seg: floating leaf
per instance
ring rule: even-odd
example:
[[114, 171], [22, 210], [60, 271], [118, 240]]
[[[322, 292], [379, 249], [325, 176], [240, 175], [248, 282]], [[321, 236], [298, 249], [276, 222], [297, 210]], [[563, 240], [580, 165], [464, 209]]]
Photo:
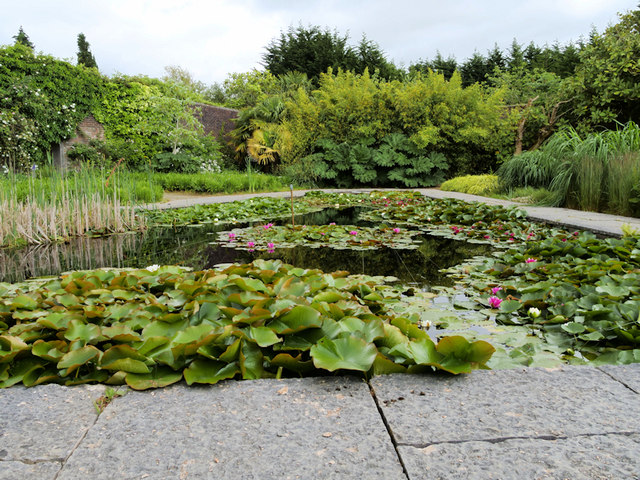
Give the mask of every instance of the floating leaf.
[[373, 344], [365, 342], [363, 339], [354, 337], [345, 337], [332, 340], [324, 338], [311, 348], [310, 353], [316, 368], [322, 368], [326, 370], [333, 371], [340, 369], [350, 370], [367, 371], [370, 369], [378, 353], [376, 348]]
[[320, 313], [312, 307], [301, 305], [295, 307], [288, 313], [269, 322], [267, 326], [277, 334], [288, 334], [315, 327], [318, 328], [321, 326]]
[[75, 350], [73, 350], [67, 353], [61, 358], [57, 364], [57, 368], [64, 370], [63, 376], [66, 376], [81, 366], [84, 365], [93, 360], [99, 358], [102, 352], [92, 345], [88, 345]]
[[180, 371], [175, 371], [168, 367], [156, 367], [149, 373], [140, 374], [136, 373], [127, 373], [125, 379], [128, 386], [135, 390], [144, 390], [152, 388], [161, 388], [180, 381], [184, 374]]
[[193, 383], [214, 384], [222, 380], [232, 378], [240, 372], [240, 368], [236, 362], [228, 364], [224, 362], [200, 358], [193, 361], [184, 371], [184, 377], [187, 384], [192, 385]]

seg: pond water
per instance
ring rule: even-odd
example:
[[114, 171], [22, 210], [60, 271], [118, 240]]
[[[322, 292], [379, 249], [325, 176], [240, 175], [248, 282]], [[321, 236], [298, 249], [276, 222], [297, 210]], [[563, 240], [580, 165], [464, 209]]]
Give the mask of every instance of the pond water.
[[[276, 249], [275, 253], [244, 251], [212, 244], [218, 232], [250, 224], [218, 225], [207, 225], [171, 228], [153, 228], [144, 233], [117, 235], [99, 238], [83, 238], [64, 244], [34, 246], [18, 249], [0, 251], [0, 281], [17, 282], [31, 277], [60, 274], [65, 271], [91, 269], [105, 267], [127, 267], [140, 268], [155, 264], [179, 264], [198, 269], [207, 269], [219, 264], [238, 262], [247, 263], [259, 258], [278, 258], [293, 265], [306, 268], [318, 268], [328, 272], [343, 270], [356, 274], [381, 275], [398, 277], [402, 282], [427, 288], [431, 285], [450, 285], [452, 281], [438, 270], [458, 264], [467, 258], [479, 255], [485, 255], [491, 251], [491, 246], [426, 235], [421, 236], [419, 248], [412, 250], [400, 250], [385, 248], [378, 250], [361, 251], [303, 247]], [[296, 224], [323, 225], [332, 222], [345, 225], [370, 226], [368, 222], [358, 220], [359, 208], [352, 207], [340, 210], [331, 208], [294, 218]], [[277, 225], [287, 221], [275, 221]]]

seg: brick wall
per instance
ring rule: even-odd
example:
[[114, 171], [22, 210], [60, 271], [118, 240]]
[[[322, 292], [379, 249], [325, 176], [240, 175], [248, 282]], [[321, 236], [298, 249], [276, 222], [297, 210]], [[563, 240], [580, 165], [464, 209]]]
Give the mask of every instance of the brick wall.
[[205, 133], [213, 135], [220, 140], [221, 132], [224, 132], [222, 137], [226, 137], [231, 130], [235, 127], [235, 120], [238, 116], [238, 110], [231, 109], [223, 107], [214, 106], [203, 104], [195, 104], [199, 111], [196, 115], [202, 124], [204, 128]]

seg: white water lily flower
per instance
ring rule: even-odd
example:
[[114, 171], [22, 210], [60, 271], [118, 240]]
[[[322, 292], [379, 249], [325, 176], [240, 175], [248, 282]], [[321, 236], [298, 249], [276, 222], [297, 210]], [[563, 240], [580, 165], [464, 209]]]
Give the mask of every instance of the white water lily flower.
[[533, 318], [535, 318], [539, 317], [541, 313], [539, 309], [534, 307], [531, 307], [528, 312], [528, 315]]
[[155, 265], [156, 264], [146, 267], [146, 270], [153, 272], [157, 271], [160, 267], [159, 265]]

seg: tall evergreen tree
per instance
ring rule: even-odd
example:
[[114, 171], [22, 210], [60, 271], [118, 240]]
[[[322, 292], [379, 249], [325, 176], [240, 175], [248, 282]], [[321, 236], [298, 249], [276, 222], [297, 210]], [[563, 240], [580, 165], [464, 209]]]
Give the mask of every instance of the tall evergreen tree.
[[97, 64], [93, 55], [89, 50], [90, 44], [86, 41], [86, 37], [83, 33], [79, 33], [77, 39], [78, 48], [77, 59], [77, 64], [80, 65], [81, 64], [87, 67], [93, 67], [97, 68]]
[[28, 36], [24, 31], [22, 27], [23, 26], [20, 26], [19, 31], [17, 35], [13, 37], [15, 41], [15, 44], [21, 44], [32, 49], [33, 50], [34, 49], [34, 45], [30, 40]]

